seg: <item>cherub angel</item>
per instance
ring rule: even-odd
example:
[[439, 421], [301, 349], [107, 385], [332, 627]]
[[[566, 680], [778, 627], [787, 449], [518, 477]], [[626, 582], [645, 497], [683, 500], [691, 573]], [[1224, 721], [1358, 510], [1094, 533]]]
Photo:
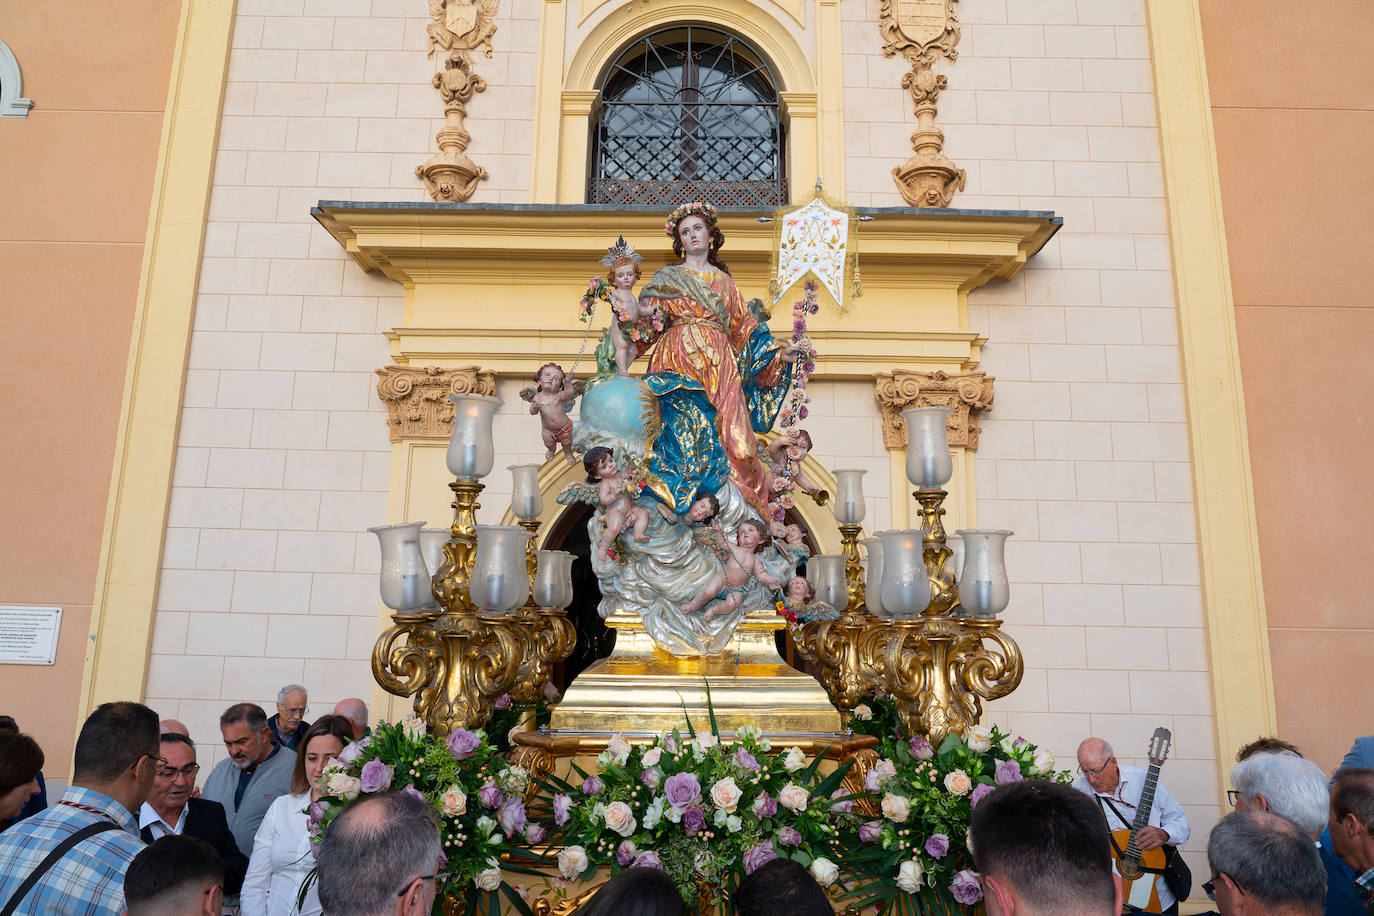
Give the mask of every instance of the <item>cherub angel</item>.
[[777, 603], [778, 613], [796, 623], [810, 623], [838, 619], [841, 615], [838, 610], [826, 603], [814, 601], [814, 590], [806, 578], [800, 575], [790, 578], [786, 584], [782, 598]]
[[546, 460], [552, 459], [561, 445], [568, 464], [576, 463], [571, 442], [574, 422], [568, 417], [568, 411], [577, 397], [582, 393], [583, 384], [566, 375], [560, 365], [550, 362], [540, 367], [533, 377], [536, 385], [522, 388], [519, 396], [530, 403], [530, 414], [540, 416], [542, 440], [546, 448]]
[[756, 579], [771, 589], [780, 589], [780, 582], [766, 571], [758, 554], [766, 545], [768, 538], [767, 530], [762, 523], [753, 519], [746, 519], [738, 525], [735, 545], [729, 544], [722, 529], [714, 524], [694, 532], [694, 539], [710, 547], [722, 562], [722, 569], [713, 576], [695, 598], [681, 606], [683, 613], [693, 613], [703, 607], [707, 607], [704, 619], [708, 621], [737, 610], [747, 592], [749, 583]]
[[577, 500], [598, 506], [604, 514], [605, 527], [598, 544], [598, 551], [610, 556], [616, 539], [627, 530], [632, 532], [633, 541], [643, 544], [649, 540], [646, 530], [649, 519], [648, 510], [634, 501], [645, 485], [639, 472], [621, 472], [612, 450], [601, 445], [588, 450], [582, 458], [587, 474], [586, 484], [569, 484], [557, 498], [558, 503], [566, 505]]
[[606, 280], [610, 287], [608, 293], [612, 310], [611, 321], [596, 352], [598, 380], [613, 375], [628, 376], [630, 367], [639, 354], [663, 329], [663, 320], [657, 309], [639, 300], [634, 293], [634, 286], [641, 276], [640, 263], [642, 256], [620, 236], [600, 262], [608, 268]]
[[801, 470], [802, 463], [812, 447], [812, 439], [806, 430], [799, 429], [783, 433], [766, 447], [773, 466], [772, 488], [776, 494], [784, 494], [794, 486], [811, 495], [818, 505], [824, 505], [830, 495], [808, 478]]

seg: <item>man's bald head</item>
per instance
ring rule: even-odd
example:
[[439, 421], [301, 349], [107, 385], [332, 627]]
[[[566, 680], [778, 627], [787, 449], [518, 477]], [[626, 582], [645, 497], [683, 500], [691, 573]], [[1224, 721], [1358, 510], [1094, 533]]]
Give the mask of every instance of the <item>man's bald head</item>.
[[1094, 791], [1101, 793], [1112, 793], [1120, 783], [1120, 770], [1113, 750], [1110, 744], [1101, 738], [1089, 737], [1080, 743], [1077, 753], [1078, 764], [1082, 774]]
[[1086, 768], [1090, 766], [1095, 768], [1100, 766], [1108, 759], [1114, 756], [1114, 751], [1109, 743], [1103, 739], [1095, 737], [1090, 737], [1083, 740], [1078, 747], [1077, 754], [1079, 764]]
[[160, 723], [160, 734], [178, 734], [190, 738], [188, 727], [178, 720], [177, 719], [162, 719]]
[[427, 914], [434, 898], [433, 879], [441, 856], [439, 833], [429, 805], [416, 794], [405, 791], [365, 797], [349, 805], [331, 824], [322, 843], [317, 860], [320, 902], [330, 916], [375, 916], [410, 909]]
[[341, 700], [334, 706], [333, 715], [345, 717], [352, 725], [355, 739], [361, 738], [366, 732], [368, 728], [368, 708], [362, 699], [354, 697]]

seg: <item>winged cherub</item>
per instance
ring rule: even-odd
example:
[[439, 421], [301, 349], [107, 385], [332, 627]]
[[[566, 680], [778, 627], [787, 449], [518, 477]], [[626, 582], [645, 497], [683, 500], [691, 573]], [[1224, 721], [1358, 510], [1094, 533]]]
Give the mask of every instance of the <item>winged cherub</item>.
[[565, 373], [560, 365], [550, 362], [540, 367], [533, 377], [536, 385], [522, 388], [519, 396], [530, 403], [530, 414], [540, 416], [542, 440], [546, 448], [546, 460], [552, 460], [560, 444], [568, 464], [573, 464], [576, 460], [572, 450], [573, 421], [568, 417], [568, 411], [577, 397], [583, 391], [583, 383], [575, 381]]
[[706, 606], [705, 620], [709, 620], [735, 611], [740, 605], [751, 581], [757, 579], [773, 590], [780, 588], [780, 582], [766, 571], [758, 555], [768, 540], [767, 530], [762, 523], [753, 519], [746, 519], [738, 525], [735, 545], [729, 544], [723, 531], [714, 525], [693, 532], [696, 539], [711, 546], [723, 563], [722, 569], [711, 578], [695, 598], [681, 606], [683, 613], [692, 613]]

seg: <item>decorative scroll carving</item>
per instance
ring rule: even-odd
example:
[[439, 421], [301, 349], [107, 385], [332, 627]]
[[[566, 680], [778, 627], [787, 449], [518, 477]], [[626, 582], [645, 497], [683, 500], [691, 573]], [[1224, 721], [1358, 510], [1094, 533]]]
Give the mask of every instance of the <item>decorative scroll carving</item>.
[[914, 153], [904, 164], [893, 169], [893, 176], [899, 191], [908, 204], [918, 207], [947, 207], [955, 192], [964, 189], [965, 172], [943, 155], [944, 133], [934, 124], [939, 93], [947, 86], [947, 77], [933, 72], [934, 63], [940, 59], [956, 61], [960, 29], [954, 10], [955, 0], [880, 0], [879, 27], [885, 56], [904, 55], [913, 69], [902, 77], [902, 87], [910, 92], [918, 126], [910, 137]]
[[447, 438], [451, 435], [454, 418], [454, 405], [447, 399], [450, 393], [495, 395], [495, 373], [473, 366], [448, 369], [437, 367], [388, 366], [375, 371], [380, 377], [377, 388], [378, 396], [387, 406], [391, 442], [405, 438]]
[[497, 28], [495, 19], [500, 0], [429, 0], [431, 20], [427, 27], [429, 57], [437, 50], [446, 51], [443, 70], [434, 76], [432, 82], [445, 104], [445, 125], [435, 134], [440, 152], [415, 170], [436, 201], [462, 202], [471, 197], [479, 181], [488, 176], [485, 169], [475, 164], [465, 153], [472, 137], [465, 129], [467, 105], [473, 94], [486, 90], [485, 80], [474, 71], [470, 52], [485, 47], [485, 57], [491, 58], [493, 52], [491, 40]]
[[882, 429], [885, 448], [890, 450], [907, 447], [907, 427], [900, 415], [901, 411], [914, 406], [942, 406], [953, 409], [948, 418], [948, 439], [950, 446], [976, 450], [980, 436], [979, 415], [993, 404], [995, 378], [982, 372], [948, 373], [942, 371], [922, 372], [898, 369], [889, 374], [875, 375], [875, 399], [883, 415]]

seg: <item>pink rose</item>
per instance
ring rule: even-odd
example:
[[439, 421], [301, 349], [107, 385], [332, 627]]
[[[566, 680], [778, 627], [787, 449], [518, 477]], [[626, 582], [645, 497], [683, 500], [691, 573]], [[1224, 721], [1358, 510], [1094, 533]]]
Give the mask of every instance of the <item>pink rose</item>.
[[502, 830], [509, 838], [525, 829], [527, 816], [523, 800], [520, 796], [514, 796], [502, 802], [497, 817]]
[[560, 793], [555, 795], [553, 801], [554, 821], [557, 826], [562, 826], [566, 824], [569, 818], [569, 813], [572, 802], [571, 797], [565, 794]]

